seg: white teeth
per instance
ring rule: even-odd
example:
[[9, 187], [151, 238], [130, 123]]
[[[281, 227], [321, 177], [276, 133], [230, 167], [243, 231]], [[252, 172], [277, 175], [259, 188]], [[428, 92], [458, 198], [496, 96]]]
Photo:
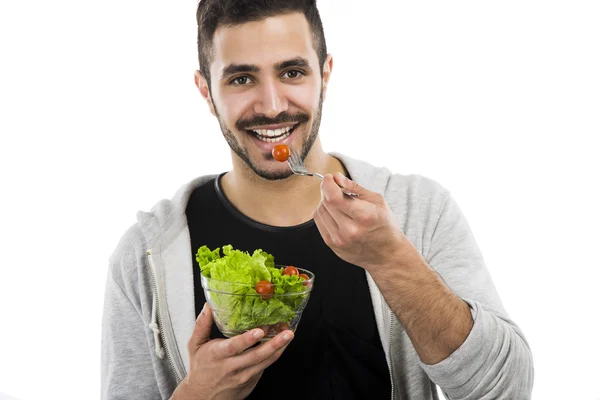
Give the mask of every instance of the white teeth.
[[260, 140], [265, 142], [274, 143], [279, 142], [290, 136], [291, 133], [287, 133], [283, 135], [276, 138], [266, 137], [262, 136], [262, 135], [256, 137]]
[[275, 137], [281, 135], [290, 131], [293, 127], [284, 127], [286, 128], [281, 128], [273, 130], [259, 129], [254, 131], [256, 132], [260, 135], [264, 137]]

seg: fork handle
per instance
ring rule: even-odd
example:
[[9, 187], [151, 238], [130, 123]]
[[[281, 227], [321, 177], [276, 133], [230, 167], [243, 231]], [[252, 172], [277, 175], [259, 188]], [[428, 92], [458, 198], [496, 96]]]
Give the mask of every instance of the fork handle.
[[[360, 195], [357, 193], [349, 192], [340, 187], [343, 194], [344, 194], [350, 197], [350, 198], [357, 197]], [[315, 176], [316, 176], [322, 180], [324, 179], [324, 176], [318, 173], [315, 172], [311, 173]]]

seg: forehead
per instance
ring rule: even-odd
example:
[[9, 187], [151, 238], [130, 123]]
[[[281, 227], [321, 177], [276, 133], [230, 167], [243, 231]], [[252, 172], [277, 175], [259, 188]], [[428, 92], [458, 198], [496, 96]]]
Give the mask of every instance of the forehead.
[[221, 26], [216, 30], [213, 40], [213, 47], [214, 55], [212, 69], [221, 70], [224, 66], [232, 64], [251, 64], [261, 66], [272, 65], [286, 59], [301, 57], [308, 59], [311, 64], [318, 62], [316, 52], [313, 47], [312, 36], [308, 22], [302, 13], [293, 13], [270, 17], [260, 21], [249, 22], [234, 26]]

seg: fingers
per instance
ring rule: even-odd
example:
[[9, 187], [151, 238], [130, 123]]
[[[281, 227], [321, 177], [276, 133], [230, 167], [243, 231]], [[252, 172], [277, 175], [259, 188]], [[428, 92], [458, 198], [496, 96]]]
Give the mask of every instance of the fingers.
[[[336, 221], [341, 226], [340, 214], [336, 214], [334, 211], [341, 213], [360, 224], [370, 223], [370, 219], [385, 203], [383, 196], [375, 192], [371, 192], [352, 181], [340, 175], [333, 176], [326, 174], [321, 185], [322, 197], [322, 202]], [[346, 187], [350, 187], [353, 192], [358, 187], [362, 188], [356, 193], [360, 193], [360, 197], [350, 199], [343, 195], [337, 184], [343, 180]]]
[[334, 235], [339, 229], [339, 225], [347, 222], [342, 219], [349, 219], [349, 218], [333, 208], [331, 213], [323, 201], [318, 207], [316, 211], [330, 235]]
[[317, 215], [321, 218], [315, 221], [320, 232], [327, 231], [327, 236], [322, 235], [325, 243], [332, 248], [342, 248], [349, 244], [361, 239], [361, 235], [368, 231], [355, 220], [333, 208], [323, 204], [318, 207]]
[[325, 225], [325, 224], [323, 220], [320, 216], [318, 212], [319, 211], [315, 211], [313, 215], [313, 218], [320, 233], [325, 243], [330, 243], [331, 241], [331, 236]]
[[339, 172], [332, 176], [336, 184], [341, 187], [351, 192], [359, 194], [360, 197], [373, 193], [368, 190], [357, 183], [349, 179]]
[[264, 335], [264, 330], [257, 328], [235, 337], [217, 342], [213, 349], [213, 354], [217, 359], [221, 359], [235, 356], [241, 354], [246, 350], [261, 340]]
[[210, 340], [210, 336], [211, 328], [213, 321], [212, 315], [212, 311], [209, 305], [206, 302], [197, 319], [191, 336], [188, 342], [188, 352], [191, 354], [195, 353], [200, 346]]
[[322, 202], [334, 202], [339, 203], [350, 200], [349, 198], [345, 198], [340, 188], [336, 182], [330, 174], [326, 174], [321, 184], [321, 198]]
[[234, 365], [232, 367], [237, 370], [253, 368], [254, 373], [264, 369], [276, 361], [294, 337], [293, 331], [286, 330], [270, 340], [251, 350], [246, 352], [233, 360]]

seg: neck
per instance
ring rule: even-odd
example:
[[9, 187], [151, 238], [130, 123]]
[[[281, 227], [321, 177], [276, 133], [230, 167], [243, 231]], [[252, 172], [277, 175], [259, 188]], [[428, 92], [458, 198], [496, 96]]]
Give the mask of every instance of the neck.
[[[222, 177], [221, 183], [223, 191], [227, 198], [238, 210], [251, 219], [264, 224], [275, 226], [292, 226], [301, 224], [310, 220], [320, 201], [320, 179], [316, 177], [309, 177], [293, 175], [286, 179], [273, 181], [265, 179], [257, 175], [237, 156], [233, 154], [233, 169]], [[322, 174], [329, 173], [333, 174], [337, 172], [346, 173], [344, 166], [339, 160], [323, 151], [318, 138], [304, 162], [308, 169]]]

